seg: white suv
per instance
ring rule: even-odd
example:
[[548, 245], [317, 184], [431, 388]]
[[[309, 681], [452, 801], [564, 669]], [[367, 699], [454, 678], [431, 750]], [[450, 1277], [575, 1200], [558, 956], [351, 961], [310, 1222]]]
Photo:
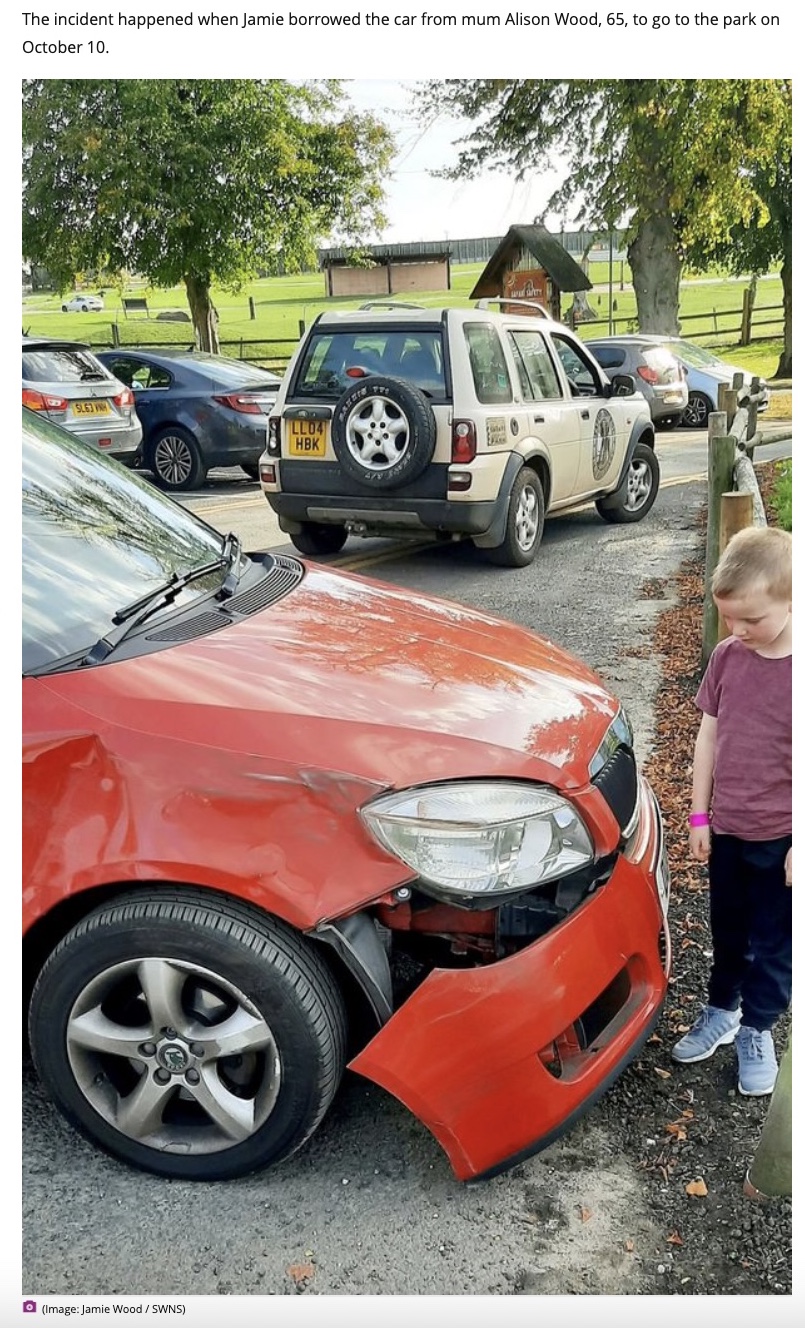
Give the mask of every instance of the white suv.
[[660, 483], [649, 406], [629, 375], [607, 376], [581, 340], [535, 305], [522, 315], [495, 311], [483, 300], [474, 308], [419, 309], [385, 304], [357, 311], [321, 314], [304, 335], [290, 363], [268, 422], [268, 445], [260, 463], [260, 484], [284, 531], [301, 552], [310, 555], [338, 552], [349, 535], [453, 539], [468, 536], [496, 563], [514, 568], [530, 564], [540, 543], [545, 516], [591, 499], [608, 522], [638, 522], [652, 508]]

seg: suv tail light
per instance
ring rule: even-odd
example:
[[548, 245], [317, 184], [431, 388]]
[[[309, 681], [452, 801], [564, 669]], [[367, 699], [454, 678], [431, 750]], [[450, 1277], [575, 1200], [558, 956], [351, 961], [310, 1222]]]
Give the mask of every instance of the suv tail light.
[[237, 393], [213, 395], [213, 400], [239, 413], [256, 414], [263, 414], [261, 399], [250, 393]]
[[657, 384], [660, 380], [659, 375], [656, 370], [648, 366], [637, 366], [637, 373], [643, 380], [652, 385]]
[[124, 387], [122, 391], [112, 399], [114, 403], [119, 409], [131, 408], [134, 404], [134, 394], [130, 388]]
[[281, 448], [280, 435], [280, 419], [277, 415], [268, 418], [267, 441], [267, 450], [270, 454], [279, 456]]
[[467, 464], [475, 458], [477, 450], [477, 443], [475, 426], [472, 421], [454, 420], [452, 430], [451, 463]]
[[34, 411], [59, 412], [66, 412], [69, 404], [67, 399], [43, 393], [29, 389], [22, 389], [22, 405]]

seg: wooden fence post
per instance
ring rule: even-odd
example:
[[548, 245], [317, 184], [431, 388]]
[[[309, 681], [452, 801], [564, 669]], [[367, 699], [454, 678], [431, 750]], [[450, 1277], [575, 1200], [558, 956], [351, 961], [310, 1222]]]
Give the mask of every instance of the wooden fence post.
[[720, 553], [720, 529], [721, 497], [732, 490], [735, 446], [732, 437], [727, 434], [727, 415], [722, 411], [711, 413], [708, 420], [708, 510], [706, 548], [701, 667], [703, 672], [718, 638], [718, 613], [713, 601], [710, 587], [712, 575]]
[[[733, 535], [739, 531], [754, 524], [753, 502], [751, 492], [724, 492], [720, 498], [718, 555], [720, 557]], [[717, 641], [722, 640], [729, 634], [723, 621], [716, 611], [717, 625]]]

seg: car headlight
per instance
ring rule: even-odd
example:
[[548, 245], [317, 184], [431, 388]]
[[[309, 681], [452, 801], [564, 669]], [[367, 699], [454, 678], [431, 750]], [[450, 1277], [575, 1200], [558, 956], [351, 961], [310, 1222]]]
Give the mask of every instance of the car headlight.
[[633, 750], [634, 740], [632, 727], [624, 708], [621, 706], [610, 724], [604, 737], [588, 767], [591, 779], [595, 777], [619, 747], [623, 745]]
[[553, 789], [539, 785], [485, 781], [473, 781], [431, 785], [385, 794], [360, 809], [365, 825], [382, 846], [410, 867], [429, 893], [472, 902], [480, 896], [485, 904], [498, 895], [522, 890], [568, 874], [593, 860], [593, 845], [588, 830], [572, 805]]

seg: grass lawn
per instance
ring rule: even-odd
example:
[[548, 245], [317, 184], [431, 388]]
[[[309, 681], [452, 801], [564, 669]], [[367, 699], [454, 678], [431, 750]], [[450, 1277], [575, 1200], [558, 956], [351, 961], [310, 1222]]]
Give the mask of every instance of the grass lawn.
[[[213, 298], [220, 317], [219, 333], [224, 353], [238, 358], [257, 359], [273, 367], [283, 367], [298, 340], [301, 323], [308, 325], [321, 310], [357, 308], [366, 298], [326, 298], [323, 273], [311, 273], [255, 280], [239, 294], [213, 289]], [[193, 344], [192, 324], [158, 320], [159, 311], [188, 310], [184, 288], [158, 289], [131, 282], [124, 294], [146, 296], [150, 315], [124, 315], [119, 289], [104, 288], [105, 309], [100, 313], [62, 313], [60, 295], [38, 292], [22, 298], [22, 327], [31, 334], [81, 339], [97, 347], [112, 346], [115, 327], [120, 345]], [[737, 349], [740, 309], [747, 280], [718, 277], [703, 281], [696, 278], [682, 285], [681, 302], [682, 330], [759, 373], [773, 374], [779, 355], [764, 343]], [[758, 283], [754, 332], [759, 338], [782, 335], [782, 288], [778, 277], [771, 277]], [[412, 301], [430, 307], [463, 306], [485, 265], [479, 263], [452, 268], [452, 290], [411, 294]], [[599, 322], [580, 325], [580, 336], [606, 335], [609, 330], [608, 264], [592, 264], [591, 279], [597, 288], [587, 295]], [[612, 310], [615, 332], [636, 331], [636, 303], [625, 264], [624, 289], [620, 290], [620, 263], [613, 266]], [[748, 361], [753, 352], [764, 364]], [[250, 298], [256, 315], [251, 317]]]

